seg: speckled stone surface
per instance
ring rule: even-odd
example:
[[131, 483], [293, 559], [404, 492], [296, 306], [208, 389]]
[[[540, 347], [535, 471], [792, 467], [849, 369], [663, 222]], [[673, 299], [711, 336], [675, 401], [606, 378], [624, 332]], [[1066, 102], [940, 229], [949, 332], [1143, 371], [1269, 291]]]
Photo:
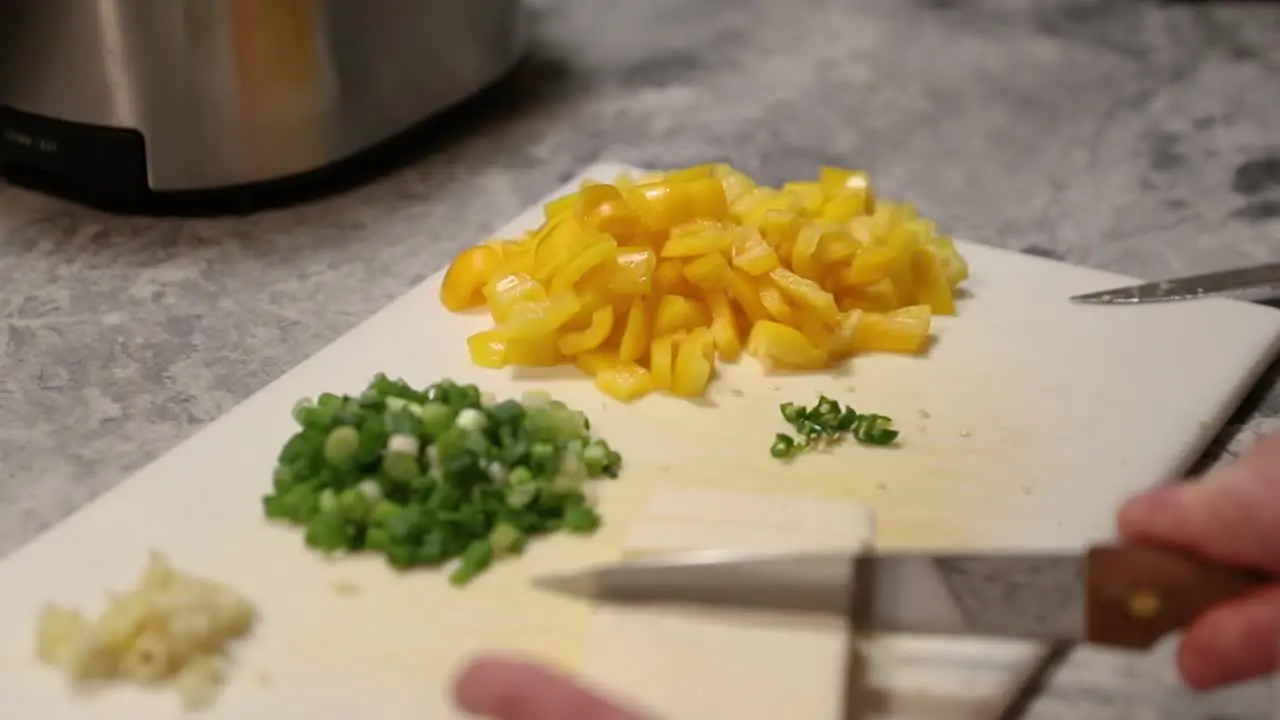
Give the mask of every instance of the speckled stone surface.
[[[499, 99], [464, 113], [428, 155], [369, 185], [310, 205], [240, 218], [197, 220], [116, 217], [0, 185], [0, 553], [5, 553], [115, 484], [441, 267], [456, 250], [491, 230], [584, 165], [602, 157], [659, 167], [723, 158], [769, 181], [811, 172], [822, 161], [867, 167], [889, 193], [910, 198], [959, 236], [1151, 278], [1280, 258], [1280, 7], [1264, 3], [1165, 3], [1146, 0], [651, 0], [633, 3], [593, 0], [539, 2], [535, 48]], [[1031, 713], [1035, 717], [1268, 717], [1266, 693], [1254, 688], [1198, 700], [1164, 694], [1137, 706], [1077, 692], [1050, 692]], [[1280, 414], [1272, 373], [1218, 445], [1236, 447]]]

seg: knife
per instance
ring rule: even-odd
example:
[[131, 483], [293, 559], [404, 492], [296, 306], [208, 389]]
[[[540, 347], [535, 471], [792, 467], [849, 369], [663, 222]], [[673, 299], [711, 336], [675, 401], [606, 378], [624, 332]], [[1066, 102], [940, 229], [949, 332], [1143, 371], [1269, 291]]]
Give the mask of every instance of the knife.
[[1042, 553], [1005, 553], [899, 552], [749, 553], [726, 551], [686, 552], [534, 579], [534, 584], [543, 589], [597, 601], [625, 603], [686, 604], [844, 615], [860, 630], [1084, 642], [1120, 648], [1147, 649], [1170, 632], [1181, 629], [1214, 605], [1269, 585], [1276, 579], [1247, 570], [1215, 564], [1170, 550], [1136, 545], [1101, 545], [1082, 552]]
[[1175, 301], [1221, 296], [1250, 301], [1266, 301], [1280, 298], [1280, 262], [1148, 283], [1074, 296], [1071, 301], [1089, 304], [1132, 304]]

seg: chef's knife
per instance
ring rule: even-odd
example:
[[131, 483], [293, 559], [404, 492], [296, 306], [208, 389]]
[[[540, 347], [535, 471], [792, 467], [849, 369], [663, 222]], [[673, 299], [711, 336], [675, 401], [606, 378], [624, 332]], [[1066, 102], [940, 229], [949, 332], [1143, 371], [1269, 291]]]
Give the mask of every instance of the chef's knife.
[[1089, 304], [1133, 304], [1176, 301], [1221, 296], [1250, 301], [1267, 301], [1280, 299], [1280, 262], [1142, 284], [1074, 296], [1072, 301]]
[[763, 554], [721, 551], [687, 552], [560, 575], [543, 576], [533, 581], [541, 588], [604, 602], [692, 604], [844, 615], [860, 630], [1078, 641], [1134, 649], [1148, 648], [1168, 633], [1182, 628], [1211, 607], [1275, 581], [1252, 571], [1212, 564], [1174, 551], [1142, 546], [1096, 546], [1083, 553], [1023, 553], [847, 552]]

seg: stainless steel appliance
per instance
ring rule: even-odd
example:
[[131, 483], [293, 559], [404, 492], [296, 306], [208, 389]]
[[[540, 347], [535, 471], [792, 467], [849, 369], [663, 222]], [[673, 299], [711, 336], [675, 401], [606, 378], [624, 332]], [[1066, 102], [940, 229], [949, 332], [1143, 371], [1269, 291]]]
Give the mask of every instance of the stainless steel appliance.
[[525, 38], [521, 0], [4, 0], [0, 2], [0, 166], [6, 174], [30, 171], [89, 190], [115, 194], [182, 193], [262, 183], [316, 171], [379, 145], [498, 79], [518, 58]]

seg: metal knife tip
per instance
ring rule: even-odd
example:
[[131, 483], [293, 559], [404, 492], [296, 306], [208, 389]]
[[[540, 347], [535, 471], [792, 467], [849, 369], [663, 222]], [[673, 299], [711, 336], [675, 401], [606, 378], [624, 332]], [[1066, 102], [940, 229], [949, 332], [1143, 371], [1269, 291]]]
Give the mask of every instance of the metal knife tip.
[[578, 573], [564, 573], [562, 574], [550, 574], [538, 576], [532, 579], [532, 584], [538, 589], [565, 595], [590, 598], [594, 595], [595, 584], [594, 579], [590, 574]]

